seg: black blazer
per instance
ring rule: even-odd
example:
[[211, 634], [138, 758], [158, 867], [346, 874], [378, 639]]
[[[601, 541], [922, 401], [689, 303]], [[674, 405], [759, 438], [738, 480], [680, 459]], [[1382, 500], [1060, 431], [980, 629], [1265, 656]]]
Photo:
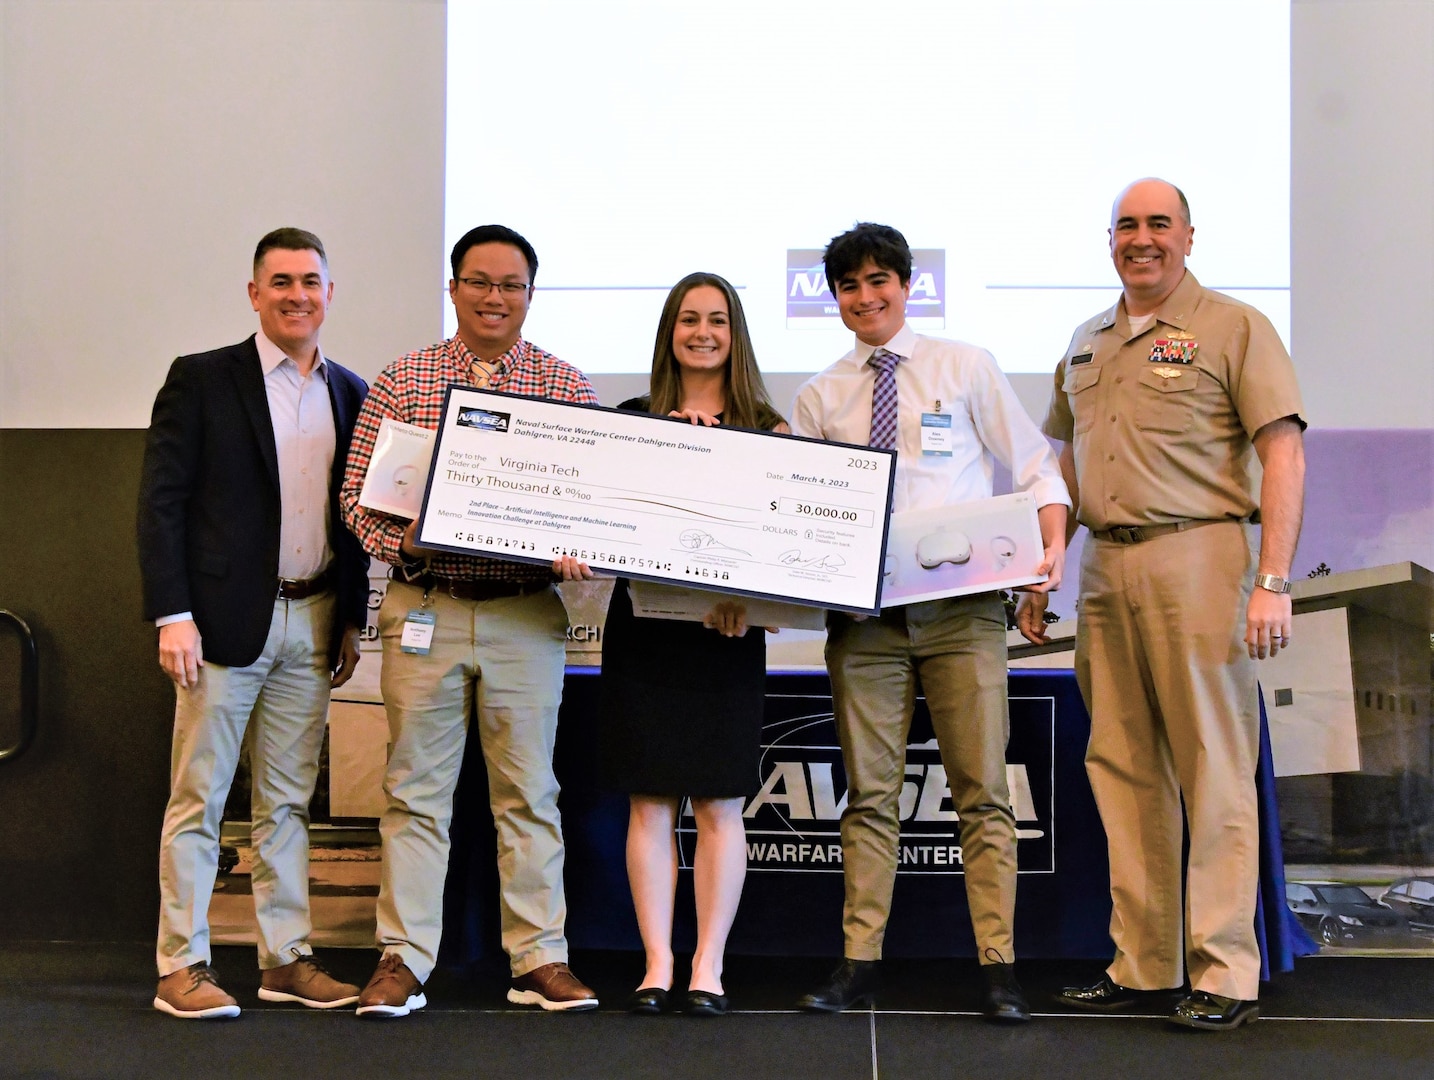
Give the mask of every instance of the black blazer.
[[[155, 402], [145, 448], [139, 500], [138, 535], [145, 619], [192, 611], [202, 638], [203, 658], [225, 666], [246, 666], [258, 659], [268, 635], [277, 588], [281, 509], [276, 445], [255, 337], [237, 345], [175, 359]], [[335, 555], [338, 600], [330, 660], [336, 660], [345, 627], [366, 625], [368, 556], [342, 522], [339, 493], [355, 419], [368, 387], [358, 376], [330, 360], [327, 364], [329, 392], [335, 421], [336, 443], [330, 487], [329, 544]]]

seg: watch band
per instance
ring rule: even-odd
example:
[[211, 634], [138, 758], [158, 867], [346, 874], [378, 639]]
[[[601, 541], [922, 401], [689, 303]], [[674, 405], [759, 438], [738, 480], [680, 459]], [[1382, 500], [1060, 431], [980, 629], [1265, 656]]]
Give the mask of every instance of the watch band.
[[1291, 592], [1292, 585], [1291, 581], [1274, 574], [1261, 573], [1256, 575], [1254, 582], [1254, 586], [1279, 594], [1287, 594]]
[[405, 560], [395, 567], [404, 582], [410, 582], [426, 573], [428, 569], [429, 562], [427, 556], [420, 556], [412, 560], [408, 560], [406, 554], [400, 551], [400, 557]]

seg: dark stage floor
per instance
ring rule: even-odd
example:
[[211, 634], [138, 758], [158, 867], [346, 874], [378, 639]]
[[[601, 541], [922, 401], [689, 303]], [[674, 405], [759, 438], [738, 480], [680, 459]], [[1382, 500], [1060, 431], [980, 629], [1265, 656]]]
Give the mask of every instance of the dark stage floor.
[[[1427, 959], [1311, 958], [1264, 989], [1261, 1020], [1235, 1033], [1206, 1035], [1170, 1029], [1158, 1016], [1093, 1016], [1063, 1012], [1049, 1002], [1058, 987], [1098, 976], [1096, 964], [1027, 961], [1018, 970], [1039, 1016], [1018, 1029], [991, 1027], [977, 1017], [979, 977], [974, 961], [891, 961], [876, 1010], [830, 1017], [791, 1012], [794, 999], [827, 972], [825, 961], [729, 958], [726, 983], [737, 1013], [714, 1020], [630, 1017], [619, 1009], [642, 969], [635, 954], [577, 953], [572, 966], [599, 992], [605, 1007], [591, 1014], [551, 1015], [506, 1006], [502, 972], [437, 973], [427, 986], [430, 1007], [403, 1020], [378, 1022], [258, 1002], [254, 950], [224, 946], [214, 956], [225, 985], [245, 1009], [237, 1021], [180, 1022], [152, 1010], [152, 954], [146, 945], [25, 944], [0, 946], [0, 1078], [234, 1077], [256, 1078], [509, 1077], [525, 1080], [650, 1077], [794, 1078], [993, 1078], [1299, 1078], [1434, 1075], [1434, 963]], [[336, 974], [364, 983], [377, 954], [330, 949], [321, 955]]]

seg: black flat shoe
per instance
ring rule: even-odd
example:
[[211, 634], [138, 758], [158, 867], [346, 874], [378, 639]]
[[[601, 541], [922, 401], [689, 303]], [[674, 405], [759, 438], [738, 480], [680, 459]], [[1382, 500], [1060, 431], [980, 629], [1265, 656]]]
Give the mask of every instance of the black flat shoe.
[[690, 990], [686, 993], [684, 1010], [687, 1015], [697, 1017], [708, 1017], [725, 1015], [729, 1011], [730, 1003], [727, 995], [698, 990]]
[[1223, 1031], [1234, 1030], [1243, 1024], [1256, 1019], [1259, 1014], [1258, 1001], [1236, 999], [1197, 990], [1185, 997], [1170, 1016], [1168, 1022], [1175, 1025], [1205, 1031]]
[[835, 1013], [840, 1012], [864, 1000], [871, 1000], [879, 984], [879, 961], [863, 961], [843, 959], [824, 984], [798, 1000], [796, 1008], [808, 1011]]
[[670, 1002], [670, 995], [668, 990], [655, 987], [637, 989], [627, 999], [626, 1007], [628, 1012], [637, 1015], [657, 1015], [667, 1010]]
[[1058, 1004], [1083, 1010], [1103, 1012], [1117, 1012], [1134, 1009], [1141, 1006], [1162, 1011], [1169, 1005], [1159, 1006], [1159, 999], [1168, 997], [1173, 991], [1147, 991], [1125, 987], [1115, 983], [1106, 974], [1095, 984], [1083, 987], [1066, 987], [1053, 997]]

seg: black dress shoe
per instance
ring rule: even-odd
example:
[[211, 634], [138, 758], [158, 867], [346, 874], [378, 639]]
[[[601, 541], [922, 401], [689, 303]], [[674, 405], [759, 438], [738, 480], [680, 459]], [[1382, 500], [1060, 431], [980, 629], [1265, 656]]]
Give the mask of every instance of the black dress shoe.
[[1115, 1012], [1133, 1009], [1139, 1007], [1156, 1008], [1159, 1000], [1173, 992], [1168, 990], [1147, 991], [1125, 987], [1115, 983], [1106, 974], [1092, 986], [1063, 988], [1054, 998], [1057, 1003], [1082, 1010], [1106, 1012]]
[[1029, 1021], [1031, 1017], [1029, 1006], [1014, 975], [1014, 964], [994, 963], [981, 966], [987, 982], [987, 989], [983, 1006], [983, 1016], [986, 1020], [997, 1023], [1020, 1023]]
[[729, 1011], [730, 1003], [727, 995], [698, 990], [690, 990], [686, 993], [684, 1010], [687, 1015], [697, 1017], [709, 1017], [725, 1015]]
[[1259, 1017], [1258, 1001], [1236, 999], [1197, 990], [1183, 999], [1169, 1018], [1169, 1022], [1175, 1025], [1206, 1031], [1223, 1031], [1232, 1030]]
[[879, 983], [879, 961], [864, 961], [843, 959], [824, 984], [798, 1000], [797, 1007], [802, 1010], [834, 1013], [842, 1011], [864, 1000], [871, 1001]]
[[627, 1000], [626, 1007], [628, 1012], [639, 1015], [657, 1015], [667, 1010], [670, 998], [668, 990], [656, 987], [639, 988], [631, 994]]

